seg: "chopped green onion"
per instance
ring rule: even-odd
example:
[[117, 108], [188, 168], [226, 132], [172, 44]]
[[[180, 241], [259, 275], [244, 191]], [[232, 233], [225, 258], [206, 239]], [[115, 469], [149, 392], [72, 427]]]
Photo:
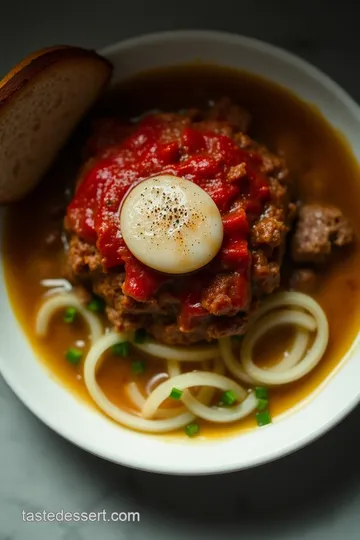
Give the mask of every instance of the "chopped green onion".
[[222, 394], [220, 403], [224, 405], [232, 405], [237, 401], [237, 397], [235, 393], [231, 390], [227, 390]]
[[142, 344], [146, 341], [147, 337], [147, 333], [145, 329], [141, 328], [141, 329], [136, 330], [134, 339], [135, 343]]
[[65, 355], [67, 361], [75, 365], [77, 365], [80, 361], [83, 356], [83, 351], [77, 348], [73, 347], [68, 349]]
[[76, 317], [77, 311], [75, 307], [68, 307], [65, 311], [63, 319], [64, 319], [64, 322], [69, 323], [75, 322], [74, 321]]
[[233, 335], [231, 338], [233, 342], [238, 343], [240, 343], [242, 341], [243, 337], [243, 335]]
[[193, 437], [197, 435], [199, 432], [200, 428], [198, 424], [196, 423], [191, 423], [185, 427], [185, 432], [189, 437]]
[[269, 401], [266, 399], [258, 399], [258, 402], [257, 407], [258, 411], [263, 411], [268, 408]]
[[91, 301], [87, 304], [87, 307], [90, 311], [99, 313], [104, 312], [105, 307], [105, 303], [103, 299], [99, 297], [95, 296], [97, 297], [93, 297]]
[[183, 391], [179, 389], [175, 388], [173, 388], [171, 392], [169, 397], [173, 399], [178, 400], [182, 397], [183, 393]]
[[256, 398], [261, 399], [268, 399], [268, 389], [265, 387], [257, 387], [256, 386], [255, 391]]
[[256, 418], [258, 426], [261, 427], [270, 424], [272, 421], [269, 411], [266, 410], [266, 411], [256, 413]]
[[133, 361], [131, 364], [131, 368], [133, 373], [136, 374], [142, 374], [145, 370], [145, 366], [144, 362], [139, 360], [140, 361]]
[[123, 342], [115, 344], [111, 347], [111, 351], [113, 355], [117, 356], [121, 356], [123, 357], [128, 356], [129, 352], [130, 345], [129, 342]]

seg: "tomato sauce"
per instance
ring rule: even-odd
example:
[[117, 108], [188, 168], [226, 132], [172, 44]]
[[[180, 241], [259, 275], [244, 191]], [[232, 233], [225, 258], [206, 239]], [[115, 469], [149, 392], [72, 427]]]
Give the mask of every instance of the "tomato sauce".
[[[252, 219], [261, 214], [270, 194], [267, 177], [261, 172], [262, 158], [253, 151], [241, 149], [230, 136], [190, 127], [180, 130], [176, 129], [167, 115], [148, 115], [136, 125], [125, 126], [115, 119], [105, 119], [106, 125], [99, 124], [90, 142], [90, 147], [94, 153], [91, 166], [85, 175], [68, 209], [67, 216], [68, 224], [81, 238], [96, 245], [102, 256], [104, 265], [108, 268], [125, 265], [125, 280], [123, 292], [139, 301], [150, 300], [164, 282], [171, 280], [180, 292], [184, 313], [179, 316], [185, 328], [188, 319], [207, 312], [200, 305], [201, 289], [211, 275], [223, 270], [230, 270], [234, 272], [235, 303], [238, 310], [247, 307], [250, 297], [250, 283], [249, 279], [250, 257], [248, 246], [248, 213]], [[214, 261], [190, 279], [164, 275], [145, 266], [129, 252], [119, 230], [119, 208], [131, 185], [158, 173], [170, 174], [185, 178], [197, 184], [211, 196], [219, 209], [223, 219], [224, 237], [222, 248]], [[246, 177], [234, 175], [233, 168], [244, 163], [246, 167]], [[104, 134], [108, 128], [110, 135], [108, 143]], [[125, 130], [133, 132], [124, 139]]]

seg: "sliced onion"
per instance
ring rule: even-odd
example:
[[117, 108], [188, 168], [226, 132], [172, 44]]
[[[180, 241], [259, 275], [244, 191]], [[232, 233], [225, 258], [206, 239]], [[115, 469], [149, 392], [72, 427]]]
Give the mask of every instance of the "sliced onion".
[[223, 361], [230, 373], [235, 377], [239, 379], [247, 384], [254, 385], [255, 381], [245, 372], [242, 366], [236, 359], [232, 349], [232, 345], [231, 338], [221, 338], [219, 341], [219, 345], [220, 351], [222, 355]]
[[239, 420], [247, 416], [257, 408], [258, 401], [253, 392], [251, 392], [240, 404], [229, 407], [208, 407], [201, 403], [189, 393], [181, 399], [188, 409], [196, 416], [211, 422], [220, 423], [227, 423]]
[[168, 360], [167, 363], [169, 377], [173, 377], [179, 375], [181, 372], [180, 365], [178, 361], [174, 360]]
[[[263, 384], [272, 385], [285, 384], [296, 380], [302, 377], [311, 371], [318, 363], [322, 357], [326, 349], [329, 336], [328, 322], [325, 313], [317, 302], [310, 297], [301, 293], [290, 292], [292, 293], [280, 293], [277, 297], [270, 300], [265, 307], [261, 308], [264, 315], [267, 311], [270, 303], [272, 309], [280, 307], [284, 305], [294, 305], [298, 308], [303, 308], [309, 312], [310, 316], [301, 311], [294, 310], [289, 312], [286, 318], [280, 316], [281, 312], [261, 318], [255, 317], [256, 324], [253, 322], [242, 342], [240, 353], [243, 367], [247, 374]], [[265, 333], [269, 328], [269, 324], [275, 326], [275, 321], [279, 324], [292, 324], [303, 327], [308, 331], [317, 330], [315, 339], [312, 345], [302, 360], [287, 369], [278, 372], [270, 369], [263, 369], [255, 365], [252, 359], [252, 352], [257, 339]]]
[[[169, 378], [153, 389], [148, 387], [149, 394], [146, 398], [134, 381], [128, 384], [126, 389], [132, 402], [139, 413], [122, 410], [108, 399], [98, 384], [96, 378], [97, 369], [101, 364], [103, 354], [110, 346], [127, 341], [132, 341], [132, 336], [122, 333], [111, 332], [104, 335], [101, 323], [97, 316], [86, 309], [74, 293], [64, 292], [45, 300], [38, 313], [36, 321], [36, 331], [39, 336], [46, 336], [51, 318], [57, 310], [73, 306], [83, 316], [89, 327], [92, 344], [84, 363], [84, 381], [90, 395], [101, 410], [116, 421], [132, 429], [155, 433], [163, 433], [178, 429], [193, 421], [197, 417], [216, 423], [234, 422], [256, 410], [257, 400], [253, 392], [248, 393], [241, 385], [224, 375], [226, 367], [233, 376], [249, 384], [277, 385], [291, 382], [305, 375], [315, 367], [325, 352], [328, 340], [328, 324], [325, 314], [317, 302], [307, 295], [294, 292], [281, 293], [267, 300], [250, 319], [249, 329], [240, 346], [241, 363], [237, 361], [233, 352], [230, 338], [221, 339], [218, 345], [183, 347], [172, 347], [160, 343], [150, 342], [142, 344], [132, 343], [134, 347], [147, 354], [167, 360]], [[289, 351], [278, 364], [267, 369], [259, 368], [252, 359], [254, 346], [262, 336], [274, 327], [288, 324], [294, 325], [297, 329], [294, 341]], [[239, 404], [229, 407], [209, 407], [216, 389], [234, 391]], [[181, 405], [175, 408], [160, 408], [161, 404], [169, 397], [173, 387], [182, 390]], [[182, 362], [199, 362], [199, 370], [181, 374]], [[316, 331], [315, 339], [308, 351], [309, 333]], [[292, 309], [279, 309], [289, 305]]]
[[169, 346], [159, 343], [151, 342], [140, 344], [134, 342], [133, 346], [145, 353], [155, 357], [167, 360], [172, 360], [182, 362], [198, 362], [211, 359], [218, 355], [219, 351], [217, 345], [216, 345], [185, 347], [177, 347]]
[[48, 278], [50, 279], [45, 279], [41, 280], [40, 284], [44, 287], [48, 289], [48, 291], [44, 294], [47, 296], [65, 292], [68, 292], [72, 290], [72, 285], [68, 280], [61, 278]]
[[290, 350], [287, 355], [285, 355], [283, 359], [275, 365], [267, 369], [273, 372], [282, 372], [287, 370], [296, 365], [304, 356], [307, 350], [308, 345], [309, 341], [309, 331], [303, 328], [297, 327], [296, 333], [294, 341]]
[[128, 340], [128, 335], [112, 332], [101, 337], [91, 348], [85, 360], [84, 367], [84, 380], [88, 391], [92, 398], [101, 410], [116, 421], [134, 430], [157, 433], [172, 431], [184, 426], [194, 420], [195, 416], [188, 412], [180, 414], [172, 418], [153, 420], [145, 419], [125, 411], [116, 406], [107, 398], [98, 384], [96, 378], [96, 370], [103, 354], [108, 348], [114, 345]]
[[[128, 395], [134, 406], [140, 411], [141, 411], [145, 403], [146, 399], [141, 392], [136, 382], [133, 381], [127, 384], [126, 389]], [[186, 411], [184, 406], [174, 408], [159, 408], [156, 414], [156, 418], [168, 418], [176, 416]]]
[[99, 318], [94, 314], [86, 309], [75, 294], [71, 293], [62, 293], [51, 297], [44, 302], [37, 313], [36, 322], [36, 332], [38, 336], [45, 337], [47, 333], [51, 318], [58, 310], [69, 307], [74, 307], [78, 311], [88, 324], [90, 330], [91, 340], [93, 342], [100, 338], [103, 333], [103, 328]]
[[206, 386], [218, 388], [224, 391], [229, 390], [233, 390], [238, 399], [242, 401], [246, 398], [247, 392], [237, 383], [225, 376], [209, 372], [189, 372], [173, 377], [159, 385], [150, 395], [147, 399], [142, 410], [142, 414], [144, 418], [150, 418], [154, 416], [162, 402], [168, 397], [172, 389], [176, 388], [180, 390], [184, 390], [196, 386]]

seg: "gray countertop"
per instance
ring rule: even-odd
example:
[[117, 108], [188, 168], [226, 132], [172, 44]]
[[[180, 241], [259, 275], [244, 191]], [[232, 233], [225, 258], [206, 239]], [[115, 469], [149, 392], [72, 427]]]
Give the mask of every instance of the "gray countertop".
[[[198, 478], [161, 476], [131, 470], [102, 461], [73, 446], [49, 430], [26, 409], [0, 378], [0, 540], [123, 540], [235, 539], [273, 540], [358, 540], [360, 536], [360, 451], [359, 408], [336, 428], [319, 440], [295, 454], [268, 465], [234, 474]], [[179, 28], [209, 28], [232, 31], [260, 38], [296, 52], [328, 73], [360, 102], [360, 93], [358, 9], [349, 1], [318, 0], [298, 2], [259, 0], [245, 0], [213, 2], [184, 0], [176, 4], [168, 1], [106, 0], [96, 3], [92, 0], [62, 0], [61, 2], [13, 1], [0, 8], [0, 70], [3, 74], [17, 61], [32, 50], [55, 43], [71, 43], [93, 48], [101, 47], [129, 36], [152, 31]], [[71, 523], [23, 523], [21, 511], [57, 510], [73, 511], [140, 512], [140, 523], [89, 522]]]

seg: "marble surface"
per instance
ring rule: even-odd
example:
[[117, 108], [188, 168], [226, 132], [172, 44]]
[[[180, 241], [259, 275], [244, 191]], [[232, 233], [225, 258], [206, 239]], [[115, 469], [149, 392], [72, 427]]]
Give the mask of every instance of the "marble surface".
[[[360, 536], [360, 509], [359, 407], [340, 425], [322, 438], [299, 452], [269, 465], [230, 475], [197, 478], [160, 476], [127, 469], [102, 461], [69, 444], [40, 423], [15, 397], [0, 378], [0, 540], [141, 540], [220, 539], [289, 540], [358, 540]], [[300, 2], [257, 0], [221, 0], [221, 14], [217, 3], [195, 0], [178, 3], [157, 0], [129, 2], [104, 0], [98, 3], [88, 0], [62, 0], [61, 2], [17, 1], [2, 3], [0, 18], [0, 70], [3, 74], [11, 65], [33, 49], [56, 43], [72, 43], [94, 48], [143, 32], [177, 28], [216, 28], [250, 35], [280, 45], [297, 53], [317, 65], [341, 84], [360, 102], [358, 11], [350, 1], [317, 0]], [[74, 511], [138, 511], [141, 515], [140, 523], [23, 523], [20, 511]]]

